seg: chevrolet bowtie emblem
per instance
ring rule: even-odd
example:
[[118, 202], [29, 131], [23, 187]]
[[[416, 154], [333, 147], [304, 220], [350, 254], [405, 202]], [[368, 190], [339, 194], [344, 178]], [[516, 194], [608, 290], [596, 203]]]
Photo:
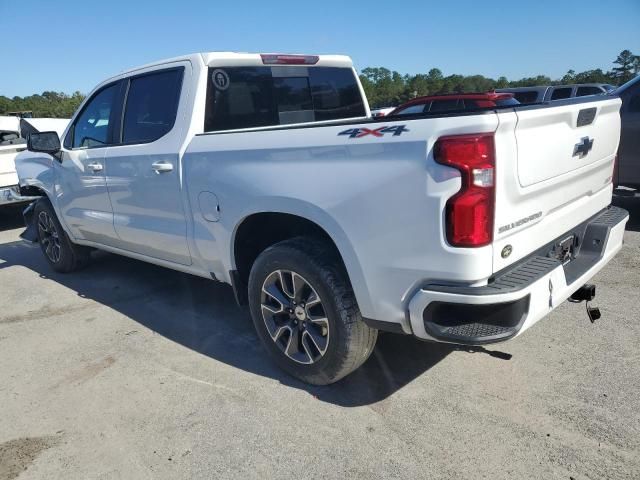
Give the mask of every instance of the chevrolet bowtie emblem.
[[594, 140], [587, 137], [583, 137], [579, 143], [574, 146], [573, 156], [579, 155], [577, 156], [583, 157], [587, 155], [589, 151], [593, 148], [593, 144]]

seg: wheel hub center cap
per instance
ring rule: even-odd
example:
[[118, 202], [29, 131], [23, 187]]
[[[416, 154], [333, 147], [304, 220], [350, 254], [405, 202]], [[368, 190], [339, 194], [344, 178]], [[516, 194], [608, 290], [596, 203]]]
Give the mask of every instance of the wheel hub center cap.
[[301, 321], [306, 319], [306, 314], [304, 308], [300, 306], [296, 306], [294, 310], [294, 313], [297, 319]]

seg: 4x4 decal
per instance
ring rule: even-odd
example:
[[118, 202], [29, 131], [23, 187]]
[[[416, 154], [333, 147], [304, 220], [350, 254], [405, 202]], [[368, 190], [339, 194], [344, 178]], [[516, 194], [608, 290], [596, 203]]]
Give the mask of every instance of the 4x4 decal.
[[370, 135], [374, 137], [383, 137], [386, 133], [391, 133], [395, 136], [400, 136], [404, 132], [409, 132], [405, 125], [398, 125], [396, 126], [384, 126], [374, 129], [364, 128], [355, 128], [346, 130], [339, 133], [338, 135], [346, 135], [352, 138], [359, 138], [364, 137]]

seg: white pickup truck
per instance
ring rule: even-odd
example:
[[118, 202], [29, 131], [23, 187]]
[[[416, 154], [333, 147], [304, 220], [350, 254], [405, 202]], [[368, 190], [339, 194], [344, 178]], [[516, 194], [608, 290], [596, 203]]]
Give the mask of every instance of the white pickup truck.
[[628, 212], [611, 206], [613, 162], [620, 134], [619, 99], [600, 95], [545, 104], [373, 119], [351, 60], [342, 56], [206, 53], [165, 60], [123, 73], [102, 82], [84, 101], [61, 139], [45, 133], [30, 135], [29, 152], [17, 162], [22, 194], [42, 196], [25, 214], [28, 228], [23, 237], [39, 242], [48, 262], [56, 271], [69, 272], [85, 264], [93, 247], [231, 284], [239, 304], [248, 303], [258, 335], [269, 355], [285, 370], [308, 383], [329, 384], [352, 372], [370, 356], [379, 330], [408, 334], [424, 340], [476, 346], [506, 340], [523, 332], [568, 298], [591, 300], [594, 291], [582, 286], [620, 250]]

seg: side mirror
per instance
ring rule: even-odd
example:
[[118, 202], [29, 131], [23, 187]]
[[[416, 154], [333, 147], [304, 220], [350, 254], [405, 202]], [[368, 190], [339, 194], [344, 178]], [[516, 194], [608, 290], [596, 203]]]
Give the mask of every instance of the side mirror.
[[57, 132], [53, 131], [32, 133], [28, 137], [27, 147], [28, 151], [46, 153], [54, 155], [61, 150], [61, 144]]

